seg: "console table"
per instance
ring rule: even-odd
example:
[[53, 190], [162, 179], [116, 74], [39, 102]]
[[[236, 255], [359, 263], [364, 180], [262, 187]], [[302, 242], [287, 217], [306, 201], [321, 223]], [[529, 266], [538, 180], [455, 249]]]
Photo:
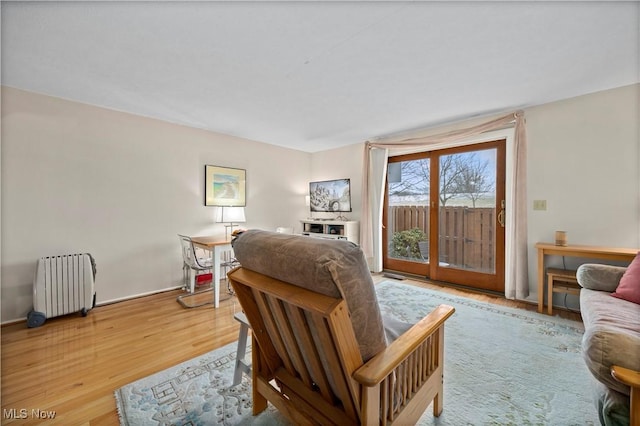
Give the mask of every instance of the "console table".
[[586, 258], [593, 258], [605, 260], [625, 261], [630, 263], [634, 258], [640, 249], [624, 248], [617, 248], [597, 246], [577, 245], [558, 246], [552, 243], [539, 242], [535, 244], [538, 255], [538, 312], [542, 313], [544, 309], [545, 262], [545, 255], [551, 255]]
[[356, 244], [359, 244], [359, 228], [358, 221], [327, 220], [315, 219], [308, 219], [304, 220], [301, 220], [302, 226], [302, 235], [321, 238], [334, 239], [342, 239], [350, 241]]

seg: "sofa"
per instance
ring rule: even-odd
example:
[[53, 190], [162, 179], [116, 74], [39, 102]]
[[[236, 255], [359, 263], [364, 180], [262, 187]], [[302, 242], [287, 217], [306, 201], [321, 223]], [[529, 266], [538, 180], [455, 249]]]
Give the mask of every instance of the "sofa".
[[[595, 398], [601, 425], [629, 425], [634, 416], [633, 425], [640, 424], [637, 401], [640, 396], [640, 386], [638, 382], [640, 367], [640, 286], [639, 275], [631, 275], [631, 268], [634, 267], [634, 272], [640, 270], [640, 253], [628, 268], [601, 264], [583, 264], [577, 270], [577, 280], [581, 287], [580, 300], [580, 307], [585, 329], [582, 344], [583, 357], [587, 367], [593, 376]], [[612, 366], [616, 366], [619, 380], [620, 372], [630, 371], [631, 379], [636, 381], [624, 383], [613, 377]], [[634, 390], [634, 398], [636, 402], [631, 406], [632, 387]]]

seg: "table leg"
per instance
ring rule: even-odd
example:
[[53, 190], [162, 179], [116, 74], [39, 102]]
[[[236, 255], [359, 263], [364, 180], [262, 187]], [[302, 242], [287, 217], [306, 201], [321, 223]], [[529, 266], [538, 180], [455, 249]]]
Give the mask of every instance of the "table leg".
[[538, 269], [537, 274], [538, 284], [537, 288], [538, 294], [537, 293], [538, 299], [538, 312], [543, 314], [544, 306], [544, 252], [542, 249], [538, 249]]
[[552, 315], [553, 303], [553, 286], [554, 278], [550, 275], [552, 274], [547, 274], [547, 313], [548, 315]]
[[222, 248], [221, 246], [214, 246], [213, 261], [214, 267], [213, 274], [214, 296], [214, 308], [218, 308], [220, 299], [220, 279], [221, 259], [220, 261]]

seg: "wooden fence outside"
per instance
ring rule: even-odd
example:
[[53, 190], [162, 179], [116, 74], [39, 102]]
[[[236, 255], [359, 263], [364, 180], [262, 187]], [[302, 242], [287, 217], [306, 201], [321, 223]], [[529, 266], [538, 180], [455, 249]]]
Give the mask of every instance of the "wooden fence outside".
[[[439, 243], [440, 261], [456, 267], [478, 271], [494, 271], [496, 213], [494, 208], [450, 207], [442, 207], [440, 214], [440, 238]], [[392, 206], [389, 211], [390, 217], [389, 224], [394, 233], [416, 228], [421, 229], [426, 235], [428, 241], [430, 237], [429, 218], [429, 206]]]

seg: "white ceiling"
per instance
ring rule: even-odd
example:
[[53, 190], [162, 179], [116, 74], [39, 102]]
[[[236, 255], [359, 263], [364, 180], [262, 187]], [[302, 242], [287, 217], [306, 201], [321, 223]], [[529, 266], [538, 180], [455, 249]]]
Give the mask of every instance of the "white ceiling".
[[640, 2], [310, 2], [10, 2], [2, 1], [2, 84], [9, 86], [296, 149], [314, 152], [470, 117], [515, 109], [640, 82]]

